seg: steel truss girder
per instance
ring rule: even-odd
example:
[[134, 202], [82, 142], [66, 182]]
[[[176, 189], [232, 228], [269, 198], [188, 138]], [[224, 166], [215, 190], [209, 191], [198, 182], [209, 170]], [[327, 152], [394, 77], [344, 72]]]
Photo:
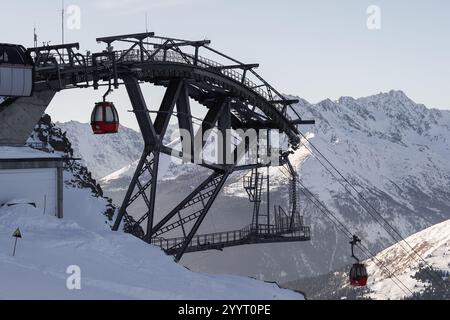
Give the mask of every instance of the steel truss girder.
[[[184, 239], [166, 251], [175, 254], [176, 261], [179, 261], [190, 245], [199, 228], [226, 181], [230, 173], [240, 169], [236, 164], [232, 165], [222, 164], [212, 168], [214, 172], [170, 212], [154, 225], [154, 219], [159, 159], [160, 153], [167, 153], [173, 150], [163, 145], [164, 136], [175, 107], [177, 108], [177, 115], [179, 128], [188, 130], [193, 137], [192, 116], [189, 101], [189, 83], [182, 79], [176, 78], [168, 82], [166, 91], [154, 123], [151, 119], [137, 77], [131, 74], [126, 74], [123, 78], [131, 103], [145, 142], [145, 147], [125, 197], [114, 225], [112, 229], [117, 231], [123, 218], [126, 222], [126, 230], [149, 243], [161, 240], [160, 236], [178, 228], [182, 228]], [[223, 133], [233, 127], [233, 120], [231, 98], [217, 93], [215, 100], [211, 102], [210, 109], [203, 120], [201, 133], [203, 143], [209, 130], [216, 126]], [[128, 208], [138, 199], [142, 199], [148, 209], [136, 220], [128, 214]], [[234, 151], [225, 146], [220, 152], [224, 156], [232, 153], [235, 160], [239, 161], [236, 155], [237, 147]], [[200, 207], [190, 214], [185, 210], [195, 205]], [[193, 154], [193, 150], [184, 150], [180, 153]], [[255, 166], [242, 166], [246, 169], [259, 167]], [[146, 229], [141, 225], [146, 221]], [[241, 143], [246, 143], [244, 139]], [[188, 231], [187, 226], [191, 227]]]
[[[147, 218], [147, 228], [146, 230], [151, 230], [153, 223], [153, 216], [156, 197], [157, 177], [159, 162], [159, 151], [149, 147], [146, 147], [138, 164], [120, 209], [113, 228], [114, 232], [118, 230], [123, 219], [125, 219], [126, 224], [125, 229], [131, 233], [136, 234], [137, 229]], [[147, 207], [147, 211], [137, 222], [128, 214], [127, 210], [138, 198], [142, 198]], [[142, 237], [144, 241], [151, 242], [150, 233], [146, 231]], [[147, 196], [146, 191], [150, 188], [149, 196]], [[145, 178], [145, 182], [141, 181]]]
[[[177, 262], [181, 259], [189, 245], [202, 223], [208, 212], [226, 181], [232, 170], [224, 172], [215, 172], [208, 177], [205, 181], [190, 194], [175, 208], [153, 228], [152, 233], [160, 235], [178, 227], [183, 227], [183, 233], [185, 234], [184, 241], [175, 247], [170, 249], [171, 252], [176, 252], [175, 258]], [[181, 217], [181, 212], [199, 202], [203, 208], [185, 217]], [[194, 224], [187, 235], [185, 233], [185, 223], [195, 220]], [[178, 214], [179, 220], [169, 225], [165, 225]]]
[[[296, 125], [303, 124], [312, 124], [299, 119], [292, 120], [287, 111], [288, 107], [298, 118], [299, 116], [291, 104], [298, 102], [294, 99], [287, 99], [253, 70], [258, 64], [245, 64], [208, 46], [209, 40], [193, 41], [157, 36], [152, 32], [146, 32], [97, 38], [97, 41], [105, 43], [108, 47], [102, 52], [89, 54], [85, 56], [74, 50], [79, 48], [78, 43], [53, 46], [47, 46], [29, 49], [36, 57], [36, 71], [37, 79], [35, 90], [46, 90], [52, 87], [59, 90], [77, 87], [89, 87], [94, 82], [94, 88], [98, 88], [98, 79], [106, 81], [113, 79], [116, 88], [120, 85], [116, 80], [131, 72], [136, 72], [140, 80], [152, 82], [170, 81], [177, 78], [188, 78], [206, 91], [214, 95], [220, 92], [231, 95], [252, 105], [256, 105], [267, 116], [267, 123], [261, 125], [278, 127], [288, 135], [294, 147], [297, 147], [300, 141]], [[199, 57], [199, 49], [227, 62], [222, 65], [208, 58]], [[111, 55], [106, 60], [96, 64], [93, 58], [98, 55], [102, 56]], [[127, 46], [123, 50], [114, 50], [112, 45], [118, 42]], [[49, 65], [47, 59], [51, 50], [55, 60]], [[229, 71], [235, 69], [242, 70], [241, 74]], [[148, 50], [149, 45], [155, 50]], [[68, 53], [61, 53], [64, 49]]]
[[[116, 232], [119, 228], [123, 218], [128, 222], [127, 228], [131, 233], [136, 234], [136, 229], [141, 225], [143, 221], [147, 220], [147, 227], [142, 239], [149, 243], [151, 242], [151, 232], [153, 225], [153, 221], [156, 196], [157, 181], [160, 151], [159, 149], [160, 143], [160, 139], [149, 115], [145, 100], [139, 85], [137, 78], [131, 75], [126, 75], [123, 78], [133, 109], [145, 143], [145, 147], [126, 194], [113, 227]], [[130, 216], [127, 211], [130, 205], [140, 197], [142, 198], [147, 207], [147, 211], [136, 223]], [[164, 130], [164, 120], [160, 128], [160, 130]], [[140, 182], [146, 177], [146, 182]], [[146, 191], [150, 188], [148, 197]], [[138, 191], [134, 194], [136, 187]], [[144, 176], [147, 172], [147, 177]]]
[[[168, 214], [158, 223], [155, 225], [152, 231], [152, 234], [156, 234], [159, 233], [159, 230], [163, 230], [166, 225], [177, 213], [194, 205], [200, 202], [205, 200], [205, 190], [209, 189], [216, 186], [218, 182], [216, 181], [221, 178], [222, 174], [218, 172], [214, 172], [194, 190], [182, 201]], [[213, 195], [211, 194], [209, 197]]]
[[[173, 210], [154, 226], [154, 217], [159, 161], [160, 152], [167, 152], [162, 142], [173, 110], [177, 105], [179, 127], [193, 133], [191, 114], [187, 84], [182, 79], [175, 79], [169, 83], [154, 124], [151, 119], [143, 95], [136, 77], [130, 74], [123, 77], [126, 88], [145, 143], [145, 147], [112, 229], [118, 231], [123, 218], [126, 223], [125, 230], [141, 238], [148, 243], [152, 243], [152, 238], [163, 234], [179, 227], [183, 228], [185, 240], [177, 249], [176, 260], [180, 259], [200, 226], [232, 170], [232, 166], [224, 166], [217, 169]], [[219, 113], [214, 115], [212, 110], [204, 121], [204, 127], [208, 127], [211, 122], [218, 123], [219, 127], [224, 130], [230, 127], [230, 120], [220, 112], [223, 107], [229, 115], [228, 101], [226, 97], [220, 97], [216, 102], [214, 110]], [[128, 213], [129, 207], [139, 198], [143, 200], [147, 208], [146, 212], [136, 220]], [[182, 211], [197, 204], [201, 204], [201, 209], [184, 217], [180, 215]], [[196, 221], [187, 234], [185, 225], [192, 221]], [[167, 223], [178, 214], [178, 220], [169, 224]], [[146, 229], [142, 228], [143, 221], [147, 221]]]

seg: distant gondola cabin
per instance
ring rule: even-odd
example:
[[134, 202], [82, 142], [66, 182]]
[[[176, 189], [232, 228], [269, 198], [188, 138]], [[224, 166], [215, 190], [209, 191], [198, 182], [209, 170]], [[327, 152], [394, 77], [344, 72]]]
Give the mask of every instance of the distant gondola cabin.
[[353, 286], [358, 286], [362, 287], [367, 285], [368, 276], [366, 268], [364, 264], [357, 263], [352, 266], [349, 277], [350, 277], [350, 284]]

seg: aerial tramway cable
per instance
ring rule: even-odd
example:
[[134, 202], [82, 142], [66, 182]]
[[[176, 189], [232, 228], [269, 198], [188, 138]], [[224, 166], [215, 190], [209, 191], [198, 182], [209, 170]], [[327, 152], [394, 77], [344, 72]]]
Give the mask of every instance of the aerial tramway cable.
[[[336, 180], [356, 201], [359, 204], [368, 212], [371, 216], [387, 233], [395, 242], [399, 244], [402, 249], [411, 257], [417, 261], [419, 260], [411, 256], [414, 254], [425, 264], [432, 269], [432, 266], [423, 258], [393, 226], [378, 212], [362, 194], [362, 193], [355, 188], [350, 182], [323, 154], [304, 134], [300, 132], [300, 134], [308, 143], [338, 174], [358, 195], [369, 207], [369, 208], [374, 211], [372, 212], [361, 203], [356, 197], [342, 182], [319, 158], [305, 143], [304, 146], [310, 153]], [[436, 276], [427, 270], [426, 272], [432, 277], [439, 281], [438, 282], [441, 286], [442, 279], [437, 279]], [[402, 241], [409, 247], [413, 254], [409, 253], [407, 249], [403, 246]], [[384, 223], [382, 223], [374, 216], [373, 212], [377, 215], [379, 216]], [[391, 232], [393, 231], [399, 238], [398, 240]], [[386, 226], [386, 225], [392, 230], [390, 232]]]
[[[338, 230], [344, 234], [346, 238], [352, 238], [353, 234], [325, 205], [307, 188], [303, 185], [299, 179], [296, 179], [302, 188], [300, 190], [305, 197], [326, 217], [333, 223]], [[407, 296], [408, 292], [412, 295], [413, 293], [382, 261], [377, 258], [375, 254], [370, 251], [366, 246], [361, 243], [358, 246], [368, 259], [372, 259], [377, 266], [381, 269], [386, 270], [392, 282]], [[289, 179], [289, 176], [285, 173], [279, 168], [277, 168], [285, 177]]]

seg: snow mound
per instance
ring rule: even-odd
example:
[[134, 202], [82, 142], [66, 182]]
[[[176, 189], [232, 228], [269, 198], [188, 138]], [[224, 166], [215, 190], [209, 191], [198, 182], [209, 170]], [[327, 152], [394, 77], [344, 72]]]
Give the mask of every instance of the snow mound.
[[[25, 204], [0, 208], [0, 299], [205, 299], [303, 299], [302, 295], [288, 290], [280, 289], [277, 285], [235, 276], [212, 275], [195, 273], [175, 263], [158, 248], [146, 244], [130, 235], [119, 232], [112, 232], [106, 217], [101, 214], [108, 204], [105, 199], [93, 197], [89, 189], [79, 189], [65, 186], [65, 220], [58, 220], [54, 217], [44, 215], [33, 207]], [[65, 284], [69, 275], [65, 272], [70, 265], [78, 265], [81, 270], [81, 290], [68, 290]], [[16, 256], [12, 257], [13, 238], [12, 234], [18, 226], [21, 230], [23, 238], [18, 240]]]

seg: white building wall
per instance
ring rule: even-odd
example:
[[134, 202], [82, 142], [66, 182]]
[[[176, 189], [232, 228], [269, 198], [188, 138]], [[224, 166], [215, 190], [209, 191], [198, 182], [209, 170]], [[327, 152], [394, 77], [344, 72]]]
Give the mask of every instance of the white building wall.
[[35, 203], [37, 207], [44, 213], [50, 215], [56, 215], [57, 211], [57, 168], [40, 168], [38, 169], [0, 169], [0, 205], [11, 200], [18, 199], [25, 199]]

